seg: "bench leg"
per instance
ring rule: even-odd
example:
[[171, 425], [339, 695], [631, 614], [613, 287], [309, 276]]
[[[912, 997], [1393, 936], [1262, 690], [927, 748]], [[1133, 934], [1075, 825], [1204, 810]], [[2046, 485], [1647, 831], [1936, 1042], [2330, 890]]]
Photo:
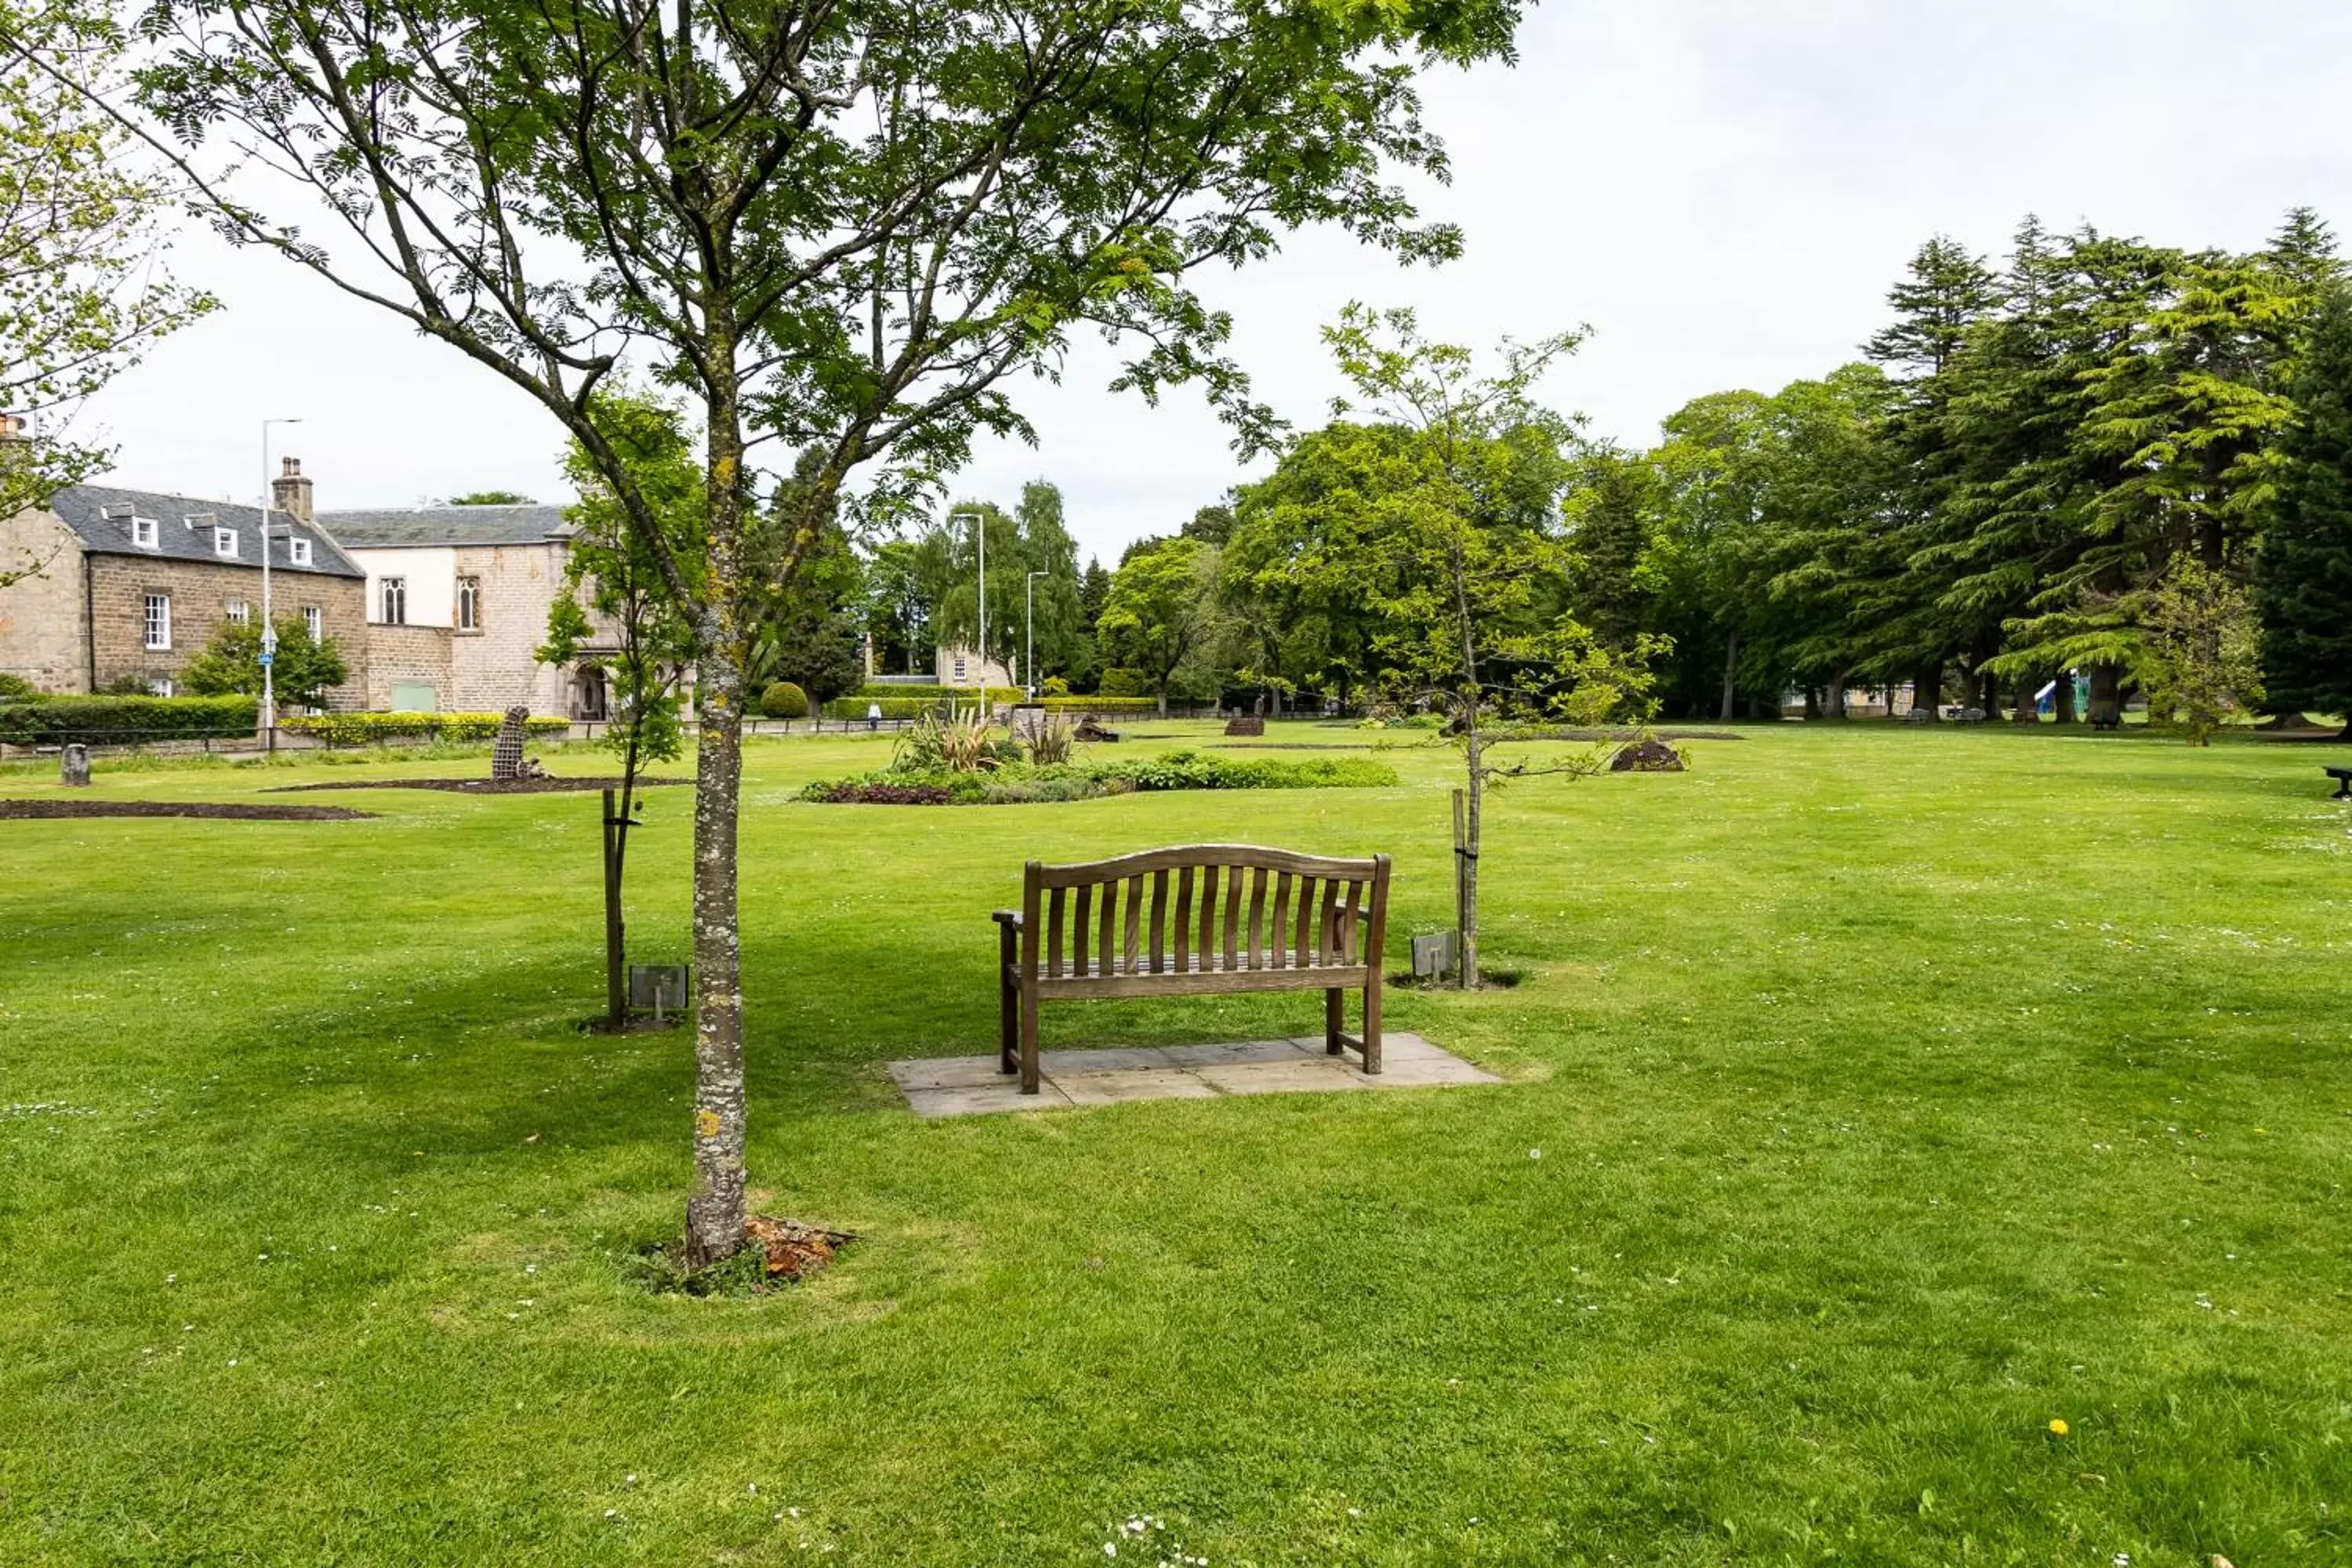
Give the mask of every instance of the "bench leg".
[[1326, 992], [1326, 1043], [1327, 1054], [1336, 1056], [1343, 1054], [1345, 1048], [1342, 1037], [1344, 1022], [1344, 988], [1328, 988]]
[[1024, 985], [1020, 991], [1020, 1049], [1021, 1094], [1028, 1095], [1039, 1093], [1041, 1079], [1038, 1000], [1035, 990]]
[[1017, 1070], [1017, 1055], [1019, 1047], [1018, 989], [1011, 977], [1017, 957], [1014, 934], [1010, 926], [1002, 926], [1000, 950], [1000, 1070], [1007, 1075]]
[[2352, 778], [2347, 778], [2339, 783], [2339, 786], [2331, 799], [2339, 800], [2352, 800]]
[[1364, 1017], [1361, 1039], [1362, 1070], [1369, 1076], [1381, 1073], [1381, 977], [1375, 972], [1368, 980], [1364, 994]]

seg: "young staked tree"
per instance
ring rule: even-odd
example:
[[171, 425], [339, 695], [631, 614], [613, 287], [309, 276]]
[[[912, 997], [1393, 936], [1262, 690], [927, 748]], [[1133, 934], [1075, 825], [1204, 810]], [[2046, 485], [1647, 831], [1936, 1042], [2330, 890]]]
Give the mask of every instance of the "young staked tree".
[[2260, 676], [2258, 628], [2247, 591], [2229, 574], [2185, 552], [2173, 559], [2164, 575], [2146, 593], [2137, 617], [2144, 628], [2144, 645], [2136, 670], [2147, 692], [2150, 721], [2176, 727], [2189, 744], [2209, 745], [2210, 735], [2233, 713], [2252, 710], [2265, 697]]
[[2282, 440], [2282, 463], [2270, 520], [2259, 548], [2253, 582], [2261, 628], [2261, 658], [2269, 700], [2287, 710], [2333, 713], [2345, 717], [2344, 739], [2352, 741], [2352, 290], [2340, 284], [2329, 289], [2315, 318], [2293, 390], [2297, 416]]
[[1570, 422], [1532, 401], [1533, 384], [1554, 360], [1573, 351], [1582, 335], [1570, 332], [1527, 344], [1504, 342], [1499, 373], [1481, 377], [1469, 349], [1423, 339], [1410, 310], [1372, 310], [1351, 303], [1323, 336], [1370, 419], [1412, 432], [1391, 466], [1350, 503], [1362, 509], [1357, 548], [1332, 568], [1353, 576], [1384, 623], [1376, 645], [1396, 685], [1441, 707], [1465, 763], [1467, 815], [1459, 875], [1461, 985], [1478, 986], [1479, 894], [1485, 791], [1500, 778], [1593, 772], [1600, 764], [1597, 752], [1541, 764], [1498, 765], [1488, 753], [1495, 745], [1528, 739], [1543, 720], [1601, 723], [1646, 701], [1647, 659], [1657, 648], [1644, 638], [1624, 655], [1605, 648], [1565, 610], [1565, 585], [1572, 557], [1557, 507], [1567, 476]]
[[[1251, 445], [1271, 431], [1224, 347], [1230, 323], [1193, 291], [1200, 269], [1264, 258], [1289, 227], [1330, 222], [1411, 259], [1458, 249], [1455, 230], [1423, 226], [1387, 171], [1446, 172], [1412, 86], [1417, 66], [1510, 57], [1518, 3], [1216, 7], [1189, 0], [1049, 0], [1025, 7], [753, 0], [583, 0], [560, 8], [503, 0], [159, 0], [145, 12], [142, 104], [221, 226], [391, 312], [508, 379], [581, 442], [694, 629], [698, 759], [694, 877], [697, 1055], [688, 1257], [707, 1261], [742, 1246], [745, 1214], [743, 997], [735, 884], [740, 739], [760, 574], [788, 580], [824, 510], [863, 468], [855, 503], [869, 515], [932, 488], [982, 433], [1028, 435], [1004, 378], [1057, 374], [1075, 334], [1091, 328], [1134, 348], [1113, 385], [1146, 395], [1198, 381]], [[625, 356], [691, 396], [703, 434], [705, 572], [694, 578], [589, 408]], [[779, 556], [754, 557], [755, 442], [788, 461], [812, 447], [821, 455]], [[274, 206], [269, 174], [293, 183], [300, 210]], [[333, 245], [294, 221], [322, 210]]]
[[[211, 296], [173, 284], [162, 268], [158, 217], [173, 204], [173, 192], [128, 146], [129, 135], [87, 96], [116, 88], [119, 54], [99, 5], [67, 0], [0, 0], [0, 413], [26, 421], [26, 428], [0, 433], [0, 521], [43, 503], [54, 491], [103, 470], [111, 453], [72, 435], [74, 416], [85, 400], [138, 359], [156, 340], [216, 308]], [[47, 556], [0, 557], [0, 587], [40, 571]]]
[[[550, 605], [547, 641], [537, 653], [543, 664], [572, 664], [586, 647], [610, 642], [608, 710], [613, 718], [601, 739], [622, 761], [621, 787], [606, 794], [602, 838], [606, 947], [607, 1028], [617, 1033], [628, 1027], [624, 893], [629, 833], [640, 824], [635, 815], [638, 779], [647, 763], [674, 761], [685, 751], [677, 689], [694, 654], [694, 626], [668, 591], [660, 563], [628, 522], [628, 513], [583, 443], [574, 440], [564, 454], [563, 468], [579, 499], [565, 513], [572, 528], [563, 590]], [[656, 510], [668, 557], [691, 575], [703, 571], [705, 491], [687, 420], [674, 405], [615, 384], [598, 392], [589, 415], [608, 450], [625, 462], [639, 497]]]

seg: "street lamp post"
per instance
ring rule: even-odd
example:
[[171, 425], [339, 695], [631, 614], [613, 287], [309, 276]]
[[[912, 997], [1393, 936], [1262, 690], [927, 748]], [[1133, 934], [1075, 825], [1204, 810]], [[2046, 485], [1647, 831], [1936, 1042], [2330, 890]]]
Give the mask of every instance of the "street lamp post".
[[260, 508], [260, 541], [262, 576], [262, 603], [259, 660], [264, 679], [260, 717], [267, 749], [274, 751], [276, 721], [274, 689], [274, 661], [277, 641], [273, 614], [271, 566], [271, 513], [274, 492], [270, 464], [270, 430], [273, 426], [302, 423], [299, 417], [266, 418], [261, 422], [262, 479]]
[[1025, 587], [1026, 626], [1024, 646], [1024, 686], [1032, 702], [1038, 700], [1039, 687], [1035, 675], [1034, 632], [1034, 587], [1036, 578], [1051, 574], [1045, 571], [1033, 571], [1027, 574]]

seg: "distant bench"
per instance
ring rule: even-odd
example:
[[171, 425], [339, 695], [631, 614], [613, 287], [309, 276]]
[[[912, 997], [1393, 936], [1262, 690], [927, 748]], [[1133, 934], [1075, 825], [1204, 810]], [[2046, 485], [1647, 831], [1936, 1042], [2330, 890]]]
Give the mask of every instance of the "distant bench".
[[2352, 767], [2326, 766], [2323, 771], [2327, 776], [2338, 781], [2338, 788], [2331, 798], [2340, 800], [2352, 799]]
[[[1381, 1072], [1381, 969], [1390, 858], [1331, 858], [1238, 845], [1206, 845], [1153, 850], [1096, 862], [1058, 865], [1026, 862], [1022, 910], [993, 912], [1000, 928], [1002, 1069], [1021, 1074], [1021, 1093], [1036, 1093], [1040, 1083], [1038, 1008], [1047, 1000], [1305, 990], [1324, 990], [1326, 1051], [1358, 1050], [1366, 1074]], [[1343, 993], [1358, 986], [1364, 992], [1362, 1034], [1345, 1035]]]

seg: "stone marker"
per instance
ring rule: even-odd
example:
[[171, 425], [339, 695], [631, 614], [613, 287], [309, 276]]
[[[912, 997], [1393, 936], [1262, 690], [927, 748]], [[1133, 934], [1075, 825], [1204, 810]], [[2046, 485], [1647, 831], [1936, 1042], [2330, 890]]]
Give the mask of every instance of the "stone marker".
[[81, 743], [70, 743], [63, 747], [60, 755], [60, 784], [67, 786], [89, 786], [91, 783], [91, 767], [88, 747]]

